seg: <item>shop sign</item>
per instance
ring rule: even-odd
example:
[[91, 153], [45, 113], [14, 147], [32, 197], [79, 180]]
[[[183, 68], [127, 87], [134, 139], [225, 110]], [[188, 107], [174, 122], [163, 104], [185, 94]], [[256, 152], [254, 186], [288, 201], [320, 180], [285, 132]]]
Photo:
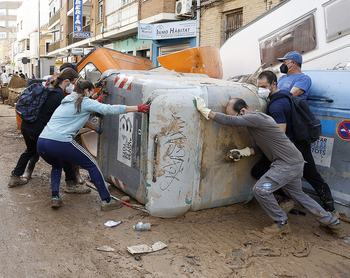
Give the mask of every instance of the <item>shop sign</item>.
[[82, 0], [74, 0], [73, 21], [73, 37], [76, 38], [89, 38], [91, 37], [91, 33], [89, 32], [83, 32], [82, 22], [83, 20], [83, 5]]
[[191, 20], [187, 21], [179, 21], [166, 23], [154, 24], [149, 24], [139, 23], [138, 30], [138, 39], [148, 39], [152, 40], [171, 39], [177, 38], [196, 37], [196, 31], [197, 24], [196, 20]]

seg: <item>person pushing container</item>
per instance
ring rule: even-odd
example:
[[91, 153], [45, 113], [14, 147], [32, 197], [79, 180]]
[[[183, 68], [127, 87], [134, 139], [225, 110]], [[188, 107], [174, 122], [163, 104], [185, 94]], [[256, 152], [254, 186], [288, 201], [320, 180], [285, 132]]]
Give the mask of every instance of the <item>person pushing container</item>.
[[149, 112], [149, 106], [145, 104], [136, 106], [114, 105], [102, 104], [89, 98], [94, 92], [94, 86], [92, 82], [88, 81], [77, 81], [75, 91], [66, 97], [55, 111], [50, 120], [39, 137], [37, 148], [39, 155], [48, 163], [52, 165], [51, 178], [52, 194], [51, 207], [56, 208], [62, 206], [62, 201], [59, 197], [59, 187], [62, 169], [63, 161], [68, 161], [73, 164], [88, 170], [92, 181], [97, 189], [102, 200], [101, 210], [113, 210], [121, 207], [122, 203], [111, 198], [96, 160], [88, 152], [83, 146], [77, 143], [74, 139], [78, 132], [85, 124], [88, 119], [91, 112], [97, 112], [104, 115], [121, 114], [132, 112]]
[[[291, 232], [287, 215], [278, 204], [273, 194], [273, 192], [283, 187], [293, 199], [297, 200], [301, 205], [309, 211], [320, 224], [320, 229], [338, 238], [344, 238], [345, 234], [338, 219], [329, 212], [327, 212], [315, 201], [302, 191], [301, 180], [303, 173], [304, 161], [302, 155], [284, 133], [274, 120], [273, 118], [259, 111], [250, 109], [244, 100], [239, 98], [231, 99], [226, 106], [226, 115], [222, 113], [212, 111], [206, 107], [204, 100], [196, 96], [196, 107], [203, 116], [207, 119], [211, 119], [220, 124], [236, 127], [246, 127], [248, 131], [259, 146], [261, 150], [272, 163], [270, 168], [256, 183], [253, 188], [253, 192], [256, 198], [264, 210], [274, 221], [272, 225], [263, 229], [264, 233], [274, 235]], [[249, 156], [258, 152], [259, 148], [256, 146], [253, 148], [247, 147], [241, 150], [235, 149], [230, 152], [239, 152], [239, 157], [233, 160], [238, 161], [244, 156]]]

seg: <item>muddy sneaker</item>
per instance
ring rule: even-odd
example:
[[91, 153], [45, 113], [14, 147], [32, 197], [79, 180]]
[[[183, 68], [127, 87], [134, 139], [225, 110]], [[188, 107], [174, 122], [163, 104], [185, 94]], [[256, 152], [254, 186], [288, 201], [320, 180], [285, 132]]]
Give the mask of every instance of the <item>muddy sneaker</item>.
[[338, 220], [340, 217], [340, 215], [338, 211], [335, 210], [330, 212], [332, 215], [333, 216], [337, 218]]
[[287, 213], [293, 209], [295, 205], [294, 201], [291, 199], [283, 199], [281, 203], [279, 204], [281, 208], [286, 212], [284, 213]]
[[69, 193], [83, 194], [90, 193], [91, 191], [91, 189], [81, 184], [79, 184], [73, 181], [67, 181], [66, 186], [64, 190], [64, 192]]
[[344, 231], [341, 226], [339, 219], [336, 223], [336, 224], [324, 226], [325, 225], [320, 225], [319, 228], [323, 231], [330, 234], [335, 237], [340, 239], [345, 237], [346, 235]]
[[15, 187], [17, 186], [26, 184], [28, 181], [28, 180], [19, 176], [13, 175], [11, 175], [8, 185], [8, 187], [13, 188], [11, 187]]
[[57, 208], [61, 207], [63, 202], [62, 201], [59, 197], [52, 197], [51, 202], [51, 207], [53, 208]]
[[120, 208], [124, 205], [119, 201], [112, 199], [111, 200], [108, 204], [106, 201], [102, 201], [101, 210], [104, 211], [108, 211]]
[[289, 223], [286, 221], [275, 221], [272, 225], [263, 229], [262, 232], [266, 234], [275, 235], [286, 234], [291, 232], [291, 229]]

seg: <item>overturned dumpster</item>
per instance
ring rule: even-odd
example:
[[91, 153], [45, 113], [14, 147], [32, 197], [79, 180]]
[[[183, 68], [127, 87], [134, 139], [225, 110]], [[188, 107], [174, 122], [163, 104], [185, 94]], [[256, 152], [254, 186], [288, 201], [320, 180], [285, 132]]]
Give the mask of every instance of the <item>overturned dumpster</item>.
[[153, 216], [162, 217], [176, 217], [189, 210], [194, 211], [246, 201], [254, 181], [249, 171], [256, 162], [257, 157], [243, 159], [238, 163], [227, 162], [225, 158], [229, 149], [246, 147], [253, 144], [252, 139], [245, 128], [235, 128], [223, 126], [203, 118], [195, 107], [194, 96], [201, 96], [211, 110], [223, 112], [228, 100], [237, 97], [244, 98], [253, 109], [264, 110], [266, 103], [256, 95], [256, 86], [223, 81], [198, 74], [164, 73], [109, 70], [102, 75], [107, 77], [107, 87], [109, 94], [106, 98], [106, 104], [116, 104], [135, 105], [151, 100], [150, 114], [132, 113], [106, 116], [102, 122], [105, 131], [99, 139], [98, 160], [105, 178], [122, 190], [145, 205]]
[[[318, 140], [311, 145], [312, 153], [319, 172], [331, 188], [332, 195], [335, 202], [336, 209], [340, 212], [350, 215], [350, 191], [349, 187], [350, 181], [350, 150], [349, 146], [350, 142], [350, 106], [348, 82], [350, 78], [350, 71], [342, 70], [304, 70], [303, 72], [312, 78], [312, 83], [307, 100], [312, 111], [322, 122], [322, 134]], [[313, 195], [317, 195], [313, 189], [308, 183], [304, 181], [303, 186], [304, 190]]]

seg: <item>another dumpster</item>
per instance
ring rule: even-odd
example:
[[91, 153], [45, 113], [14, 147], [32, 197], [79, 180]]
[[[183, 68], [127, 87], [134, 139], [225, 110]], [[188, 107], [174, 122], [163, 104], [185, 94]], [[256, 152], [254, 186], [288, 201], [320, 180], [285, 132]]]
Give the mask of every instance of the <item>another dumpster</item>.
[[[337, 210], [348, 215], [350, 214], [350, 150], [350, 105], [349, 90], [350, 71], [340, 70], [305, 70], [303, 72], [311, 77], [312, 83], [308, 98], [308, 102], [312, 111], [322, 122], [322, 135], [319, 140], [312, 144], [312, 150], [316, 165], [320, 173], [330, 186]], [[310, 185], [305, 181], [302, 186], [307, 192], [316, 194]]]
[[253, 85], [229, 82], [211, 78], [199, 74], [159, 73], [136, 71], [124, 71], [110, 70], [103, 73], [108, 79], [107, 87], [110, 94], [106, 97], [106, 103], [134, 105], [148, 101], [152, 101], [149, 115], [140, 113], [106, 116], [102, 122], [104, 131], [99, 141], [98, 160], [105, 178], [140, 202], [144, 204], [153, 216], [164, 217], [176, 217], [189, 210], [195, 211], [245, 201], [255, 180], [250, 176], [250, 170], [257, 161], [257, 157], [244, 158], [238, 163], [227, 162], [225, 158], [229, 149], [242, 148], [253, 145], [252, 139], [245, 128], [234, 128], [220, 125], [212, 121], [208, 121], [202, 117], [195, 107], [194, 96], [201, 96], [212, 110], [224, 112], [224, 108], [229, 100], [236, 97], [244, 98], [253, 109], [264, 110], [266, 103], [256, 95], [257, 88]]

